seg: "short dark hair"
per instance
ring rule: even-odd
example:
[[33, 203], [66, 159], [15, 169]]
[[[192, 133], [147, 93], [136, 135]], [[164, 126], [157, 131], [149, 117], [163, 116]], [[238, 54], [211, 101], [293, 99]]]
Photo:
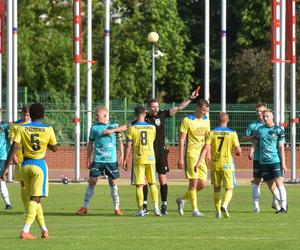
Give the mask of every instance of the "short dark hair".
[[205, 99], [201, 99], [197, 102], [197, 106], [201, 107], [206, 106], [204, 107], [209, 107], [209, 105], [208, 101], [205, 100]]
[[44, 106], [40, 103], [34, 103], [30, 105], [29, 110], [30, 116], [32, 120], [35, 120], [44, 118]]
[[134, 109], [134, 113], [136, 116], [139, 115], [144, 114], [146, 112], [144, 107], [142, 106], [138, 106]]
[[265, 102], [261, 102], [259, 103], [258, 103], [255, 105], [256, 109], [262, 107], [266, 107], [267, 109], [267, 104]]
[[155, 103], [155, 102], [159, 103], [160, 102], [156, 99], [154, 98], [149, 100], [148, 101], [148, 106], [152, 105], [151, 104], [151, 103]]
[[28, 113], [29, 112], [29, 108], [30, 108], [28, 104], [26, 104], [22, 106], [21, 112], [24, 113]]

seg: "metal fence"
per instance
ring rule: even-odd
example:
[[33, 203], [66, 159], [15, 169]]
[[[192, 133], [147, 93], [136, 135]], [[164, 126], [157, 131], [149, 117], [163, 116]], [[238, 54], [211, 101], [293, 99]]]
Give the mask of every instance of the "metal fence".
[[[73, 105], [62, 104], [57, 103], [53, 104], [48, 103], [44, 103], [46, 108], [46, 116], [44, 121], [52, 125], [56, 133], [58, 142], [61, 144], [74, 144], [74, 124], [71, 122], [75, 112]], [[255, 104], [227, 104], [227, 111], [230, 117], [229, 127], [237, 131], [240, 138], [243, 134], [248, 124], [256, 119]], [[113, 100], [110, 104], [110, 120], [118, 122], [121, 125], [129, 122], [133, 120], [133, 109], [139, 104], [135, 103], [128, 103], [126, 99], [122, 100]], [[179, 130], [180, 123], [185, 116], [194, 112], [195, 104], [190, 104], [187, 108], [166, 120], [166, 140], [167, 144], [172, 145], [178, 144]], [[86, 131], [87, 121], [87, 115], [86, 104], [81, 104], [81, 143], [85, 144], [87, 141]], [[217, 126], [217, 118], [218, 114], [221, 110], [220, 104], [210, 104], [210, 113], [211, 127], [213, 128]], [[176, 103], [161, 104], [161, 109], [170, 109], [176, 106]], [[286, 127], [286, 139], [288, 143], [290, 139], [290, 127]], [[300, 129], [297, 125], [297, 144], [300, 144]], [[101, 103], [94, 103], [93, 107], [104, 105]], [[286, 114], [286, 120], [289, 120], [289, 111]], [[300, 105], [296, 108], [299, 110]], [[299, 112], [297, 114], [299, 117]]]

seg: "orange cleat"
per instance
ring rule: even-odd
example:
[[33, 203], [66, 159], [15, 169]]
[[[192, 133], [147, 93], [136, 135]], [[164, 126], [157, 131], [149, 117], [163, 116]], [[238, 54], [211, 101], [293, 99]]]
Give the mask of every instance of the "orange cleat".
[[42, 231], [41, 239], [42, 238], [46, 239], [49, 238], [49, 234], [48, 231]]
[[119, 209], [115, 209], [114, 212], [116, 216], [122, 216], [123, 214], [121, 210]]
[[33, 237], [32, 233], [28, 232], [29, 233], [25, 233], [23, 230], [20, 235], [20, 239], [27, 240], [35, 240], [38, 238], [34, 236]]
[[77, 211], [74, 213], [77, 215], [86, 215], [88, 210], [87, 209], [87, 208], [82, 207]]

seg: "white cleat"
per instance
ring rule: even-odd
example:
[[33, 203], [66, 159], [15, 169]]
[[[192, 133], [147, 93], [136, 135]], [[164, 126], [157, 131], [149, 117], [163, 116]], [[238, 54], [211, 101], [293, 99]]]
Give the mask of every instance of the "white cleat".
[[276, 199], [274, 199], [272, 203], [272, 206], [271, 207], [277, 211], [280, 211], [281, 207], [278, 200]]
[[145, 216], [144, 210], [138, 210], [136, 214], [136, 216], [143, 217]]
[[255, 212], [253, 213], [260, 213], [260, 208], [259, 207], [255, 207], [253, 211]]
[[228, 211], [227, 208], [223, 207], [221, 207], [222, 214], [223, 214], [225, 218], [229, 218], [230, 216]]
[[221, 219], [222, 218], [222, 214], [221, 211], [217, 211], [215, 215], [216, 217], [216, 219]]
[[196, 212], [195, 210], [192, 214], [193, 217], [204, 217], [204, 214], [202, 213], [198, 210]]
[[176, 202], [178, 206], [178, 212], [180, 216], [183, 216], [184, 214], [184, 210], [185, 200], [181, 198], [177, 198]]
[[162, 216], [162, 214], [159, 208], [157, 207], [155, 207], [154, 210], [154, 214], [157, 216]]

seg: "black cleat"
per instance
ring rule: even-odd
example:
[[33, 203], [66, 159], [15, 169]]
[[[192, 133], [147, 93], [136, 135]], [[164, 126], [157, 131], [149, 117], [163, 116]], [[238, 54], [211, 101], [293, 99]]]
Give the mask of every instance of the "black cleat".
[[7, 204], [5, 208], [7, 210], [11, 210], [12, 209], [12, 205], [11, 204]]
[[145, 215], [148, 215], [149, 214], [149, 210], [147, 208], [147, 204], [143, 204], [143, 210]]
[[277, 214], [286, 214], [287, 212], [288, 211], [283, 208], [279, 209], [281, 210], [274, 212]]
[[162, 205], [161, 207], [161, 211], [162, 215], [168, 215], [167, 209], [167, 205]]

